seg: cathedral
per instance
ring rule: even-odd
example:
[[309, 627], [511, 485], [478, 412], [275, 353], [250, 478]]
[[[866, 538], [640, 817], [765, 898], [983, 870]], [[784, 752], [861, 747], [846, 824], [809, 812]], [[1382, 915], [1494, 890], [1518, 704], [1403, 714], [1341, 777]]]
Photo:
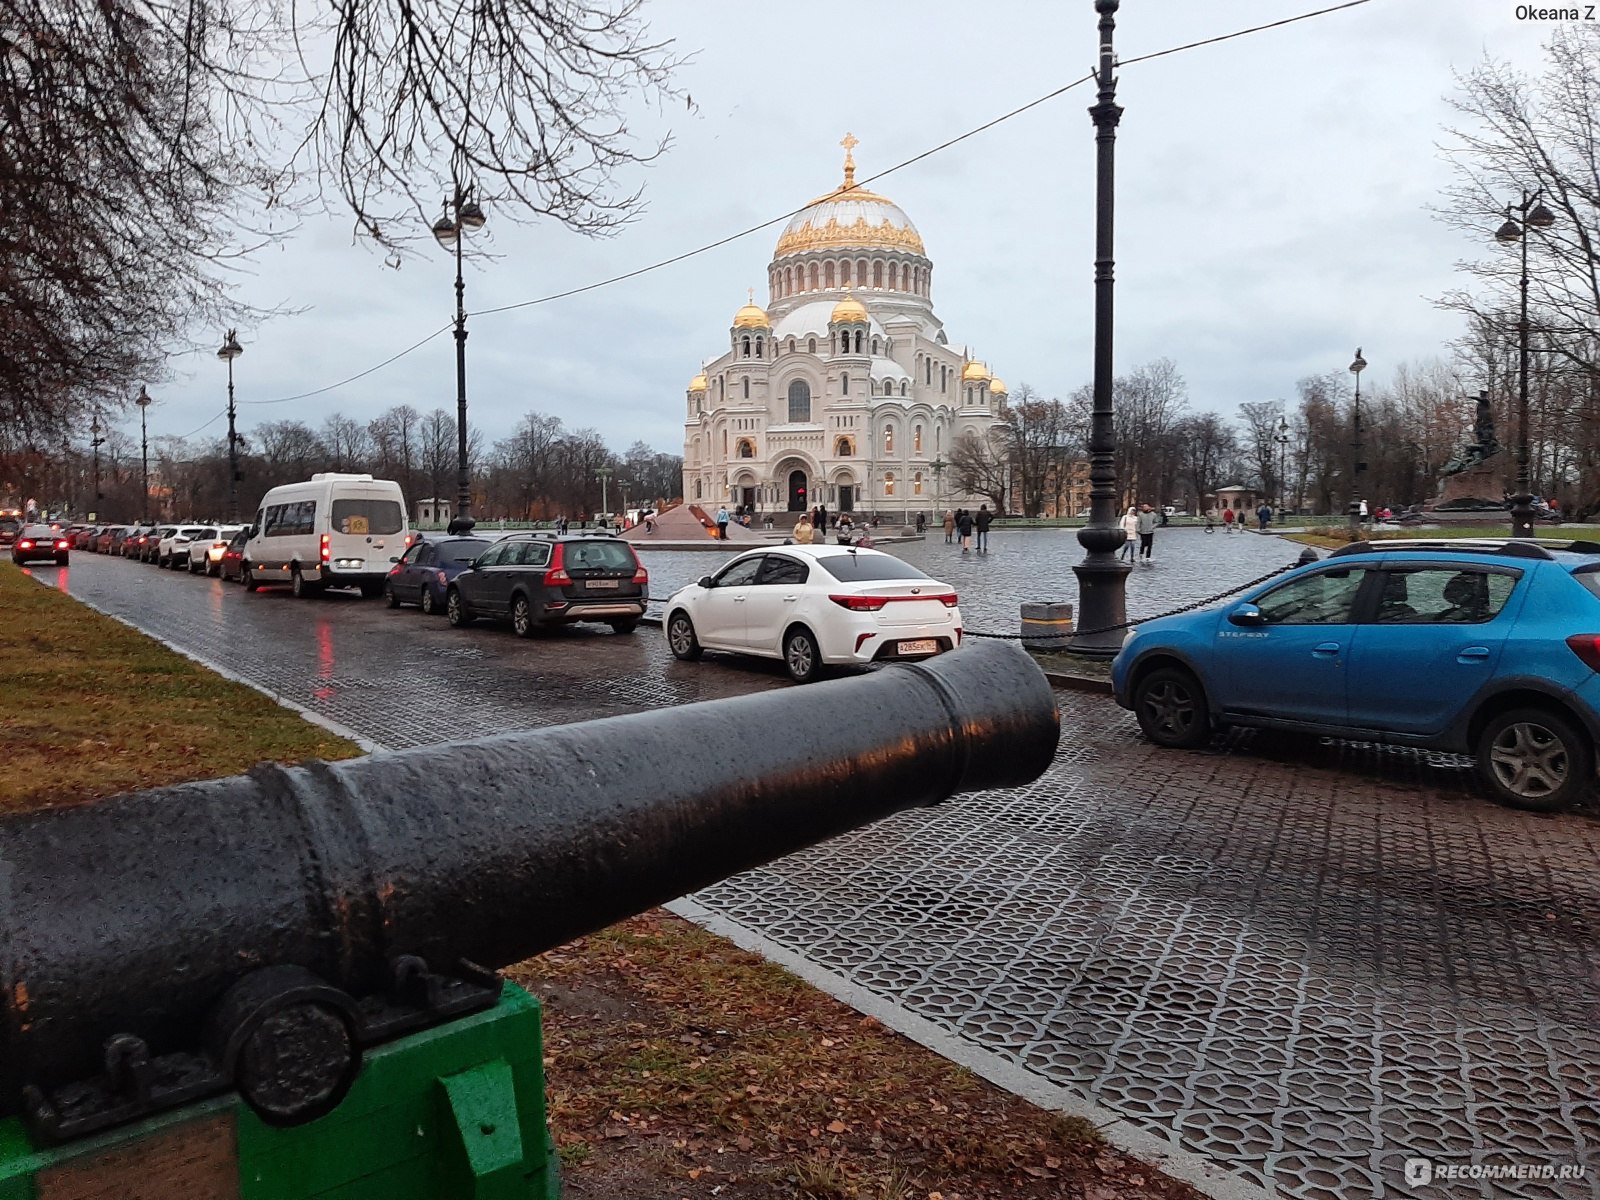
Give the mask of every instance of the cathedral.
[[987, 438], [998, 423], [1006, 385], [964, 350], [951, 347], [931, 302], [932, 263], [917, 229], [898, 205], [854, 183], [853, 137], [846, 135], [843, 183], [793, 216], [781, 235], [768, 270], [768, 307], [750, 301], [733, 315], [726, 351], [706, 364], [688, 386], [683, 495], [686, 502], [746, 508], [753, 513], [796, 512], [824, 504], [833, 512], [863, 512], [898, 518], [963, 506], [976, 508], [981, 498], [961, 493], [947, 463], [953, 442], [968, 433]]

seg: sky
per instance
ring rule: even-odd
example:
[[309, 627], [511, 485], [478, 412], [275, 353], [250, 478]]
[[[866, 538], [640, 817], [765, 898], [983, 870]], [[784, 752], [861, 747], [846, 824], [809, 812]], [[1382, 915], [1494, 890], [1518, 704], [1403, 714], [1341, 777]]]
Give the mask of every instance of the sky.
[[[1362, 386], [1382, 384], [1398, 364], [1443, 353], [1461, 322], [1432, 301], [1462, 280], [1454, 265], [1478, 249], [1429, 214], [1451, 173], [1441, 149], [1456, 74], [1491, 56], [1537, 72], [1550, 25], [1518, 19], [1512, 0], [1373, 0], [1356, 8], [1122, 69], [1118, 93], [1115, 362], [1119, 373], [1162, 355], [1178, 364], [1193, 410], [1234, 414], [1240, 402], [1291, 397], [1298, 378], [1346, 366], [1358, 344], [1370, 364]], [[669, 257], [790, 211], [837, 186], [848, 131], [861, 180], [1087, 74], [1095, 64], [1097, 19], [1090, 0], [850, 0], [813, 0], [802, 8], [709, 0], [647, 0], [651, 30], [690, 57], [675, 79], [695, 106], [637, 113], [638, 129], [671, 131], [669, 152], [625, 182], [644, 185], [646, 210], [619, 235], [597, 240], [488, 207], [488, 224], [473, 240], [488, 256], [466, 267], [468, 314], [582, 286]], [[1063, 397], [1091, 378], [1095, 146], [1087, 84], [868, 186], [898, 203], [919, 229], [935, 266], [933, 302], [952, 345], [966, 345], [1011, 385]], [[779, 224], [667, 268], [567, 299], [469, 318], [468, 393], [471, 419], [492, 443], [532, 409], [596, 431], [619, 453], [636, 440], [681, 453], [685, 386], [702, 361], [726, 350], [729, 322], [752, 286], [760, 303]], [[366, 421], [394, 404], [455, 409], [454, 344], [446, 333], [384, 369], [313, 398], [276, 402], [364, 372], [452, 320], [453, 258], [428, 242], [395, 270], [341, 218], [308, 220], [286, 243], [258, 252], [235, 293], [252, 305], [296, 310], [239, 330], [246, 351], [234, 364], [241, 430], [266, 420], [298, 419], [317, 427], [333, 411]], [[1333, 0], [1126, 0], [1117, 18], [1116, 49], [1124, 59], [1317, 9]], [[149, 414], [151, 436], [225, 433], [226, 367], [207, 350], [173, 356]], [[197, 330], [195, 342], [220, 344], [222, 331]]]

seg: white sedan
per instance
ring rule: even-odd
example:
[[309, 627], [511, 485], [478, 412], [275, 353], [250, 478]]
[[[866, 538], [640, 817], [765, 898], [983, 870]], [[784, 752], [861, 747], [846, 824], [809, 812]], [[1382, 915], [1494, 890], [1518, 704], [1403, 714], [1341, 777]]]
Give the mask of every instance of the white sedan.
[[748, 551], [731, 560], [716, 573], [675, 592], [667, 602], [665, 629], [669, 648], [678, 659], [697, 660], [704, 649], [725, 650], [782, 660], [795, 682], [816, 680], [825, 665], [862, 665], [877, 661], [922, 659], [957, 647], [963, 634], [955, 590], [885, 552], [836, 546], [785, 545]]

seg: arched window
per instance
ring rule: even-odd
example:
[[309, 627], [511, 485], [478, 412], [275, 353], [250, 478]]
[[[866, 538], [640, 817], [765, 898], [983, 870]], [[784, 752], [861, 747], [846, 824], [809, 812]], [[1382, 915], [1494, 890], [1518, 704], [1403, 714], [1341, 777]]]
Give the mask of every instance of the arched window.
[[883, 263], [881, 261], [873, 263], [873, 287], [881, 289], [884, 285], [884, 270]]
[[920, 471], [913, 475], [913, 494], [920, 497], [923, 493], [923, 475]]
[[924, 360], [925, 364], [925, 384], [931, 386], [931, 381], [932, 359], [930, 357]]
[[847, 288], [852, 286], [851, 268], [851, 264], [847, 259], [840, 264], [840, 286]]
[[759, 359], [763, 357], [763, 345], [764, 339], [758, 336], [755, 341], [755, 357]]
[[722, 456], [725, 460], [728, 454], [728, 435], [725, 429], [722, 433]]
[[973, 403], [973, 389], [969, 386], [966, 390], [966, 403], [970, 405]]
[[871, 351], [873, 355], [878, 355], [880, 351], [880, 342], [878, 338], [874, 337], [871, 344]]
[[918, 454], [922, 453], [923, 447], [923, 427], [919, 424], [914, 427], [913, 438], [913, 451]]
[[847, 372], [841, 376], [842, 392], [843, 395], [849, 395], [849, 376]]
[[794, 272], [792, 267], [786, 267], [784, 271], [784, 289], [785, 295], [792, 294], [794, 283]]
[[854, 335], [854, 352], [861, 355], [863, 347], [863, 333], [858, 329]]
[[857, 278], [860, 282], [864, 287], [868, 276], [868, 262], [864, 257], [858, 261], [857, 268]]
[[795, 338], [790, 336], [787, 349], [790, 354], [795, 353], [797, 349], [797, 342]]
[[818, 269], [817, 264], [813, 262], [809, 266], [809, 290], [817, 290], [818, 286]]
[[902, 380], [900, 384], [900, 397], [905, 398], [908, 394], [908, 383], [906, 380]]
[[884, 454], [892, 454], [894, 450], [894, 428], [893, 424], [888, 424], [884, 427], [883, 438]]
[[796, 379], [788, 387], [788, 422], [793, 423], [809, 423], [811, 415], [811, 394], [809, 386], [804, 380]]
[[936, 457], [942, 446], [942, 428], [936, 425], [935, 434]]
[[700, 398], [696, 398], [695, 403], [695, 410], [697, 416], [703, 414], [703, 402]]
[[742, 357], [749, 358], [751, 354], [751, 340], [748, 336], [744, 336], [741, 340]]
[[898, 263], [890, 262], [889, 267], [888, 276], [889, 286], [891, 290], [900, 290], [900, 267]]
[[883, 492], [885, 496], [893, 496], [895, 493], [895, 477], [893, 472], [887, 472], [883, 477]]
[[750, 398], [750, 380], [748, 376], [743, 378], [743, 399], [747, 402]]
[[725, 377], [719, 376], [717, 381], [719, 397], [719, 403], [725, 399]]
[[808, 341], [808, 352], [814, 355], [817, 351], [817, 341], [815, 337], [811, 337]]
[[696, 478], [695, 485], [695, 497], [697, 500], [702, 499], [702, 481]]
[[829, 260], [824, 267], [824, 286], [829, 289], [836, 287], [836, 277], [835, 266], [833, 262]]
[[836, 446], [836, 457], [848, 457], [852, 455], [852, 447], [848, 438], [842, 437], [838, 439]]
[[740, 439], [736, 448], [737, 457], [744, 459], [750, 459], [754, 457], [754, 449], [752, 443], [747, 439]]
[[940, 389], [941, 393], [947, 392], [948, 371], [947, 366], [941, 363], [941, 376]]

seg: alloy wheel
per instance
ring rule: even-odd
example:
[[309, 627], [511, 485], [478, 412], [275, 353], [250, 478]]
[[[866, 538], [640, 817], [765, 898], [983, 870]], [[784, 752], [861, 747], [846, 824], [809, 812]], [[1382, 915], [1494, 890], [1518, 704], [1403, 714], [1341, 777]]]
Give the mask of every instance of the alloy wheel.
[[1151, 722], [1155, 727], [1175, 737], [1183, 737], [1192, 729], [1196, 715], [1196, 706], [1193, 695], [1175, 679], [1167, 678], [1146, 691], [1144, 698], [1145, 708]]
[[1569, 752], [1564, 740], [1543, 724], [1528, 719], [1507, 725], [1494, 739], [1489, 752], [1489, 762], [1499, 784], [1508, 792], [1522, 798], [1538, 800], [1558, 792], [1568, 779], [1571, 767]]
[[532, 628], [531, 615], [528, 601], [520, 596], [513, 604], [513, 627], [516, 634], [521, 637], [529, 637]]

